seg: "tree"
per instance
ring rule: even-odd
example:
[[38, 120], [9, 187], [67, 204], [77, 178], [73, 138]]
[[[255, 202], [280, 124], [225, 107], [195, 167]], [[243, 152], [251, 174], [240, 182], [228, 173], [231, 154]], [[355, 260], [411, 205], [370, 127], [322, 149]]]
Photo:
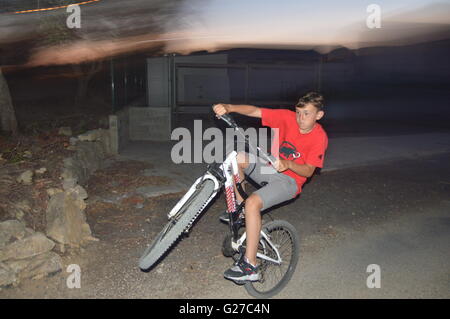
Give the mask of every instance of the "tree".
[[3, 75], [1, 67], [0, 68], [0, 110], [1, 130], [12, 134], [12, 136], [17, 136], [18, 132], [18, 128], [17, 121], [14, 108], [12, 102], [9, 89], [6, 80]]
[[[39, 30], [41, 34], [40, 49], [50, 47], [57, 50], [58, 48], [83, 39], [83, 35], [76, 28], [72, 29], [68, 28], [67, 23], [67, 19], [69, 15], [65, 9], [61, 9], [51, 14], [43, 15], [40, 20]], [[71, 64], [73, 71], [77, 78], [78, 83], [74, 101], [75, 106], [80, 106], [87, 96], [88, 88], [90, 82], [94, 75], [101, 70], [102, 64], [102, 60], [95, 60], [82, 63], [75, 63]], [[51, 3], [56, 6], [65, 6], [73, 3], [73, 1], [65, 0], [55, 0]]]

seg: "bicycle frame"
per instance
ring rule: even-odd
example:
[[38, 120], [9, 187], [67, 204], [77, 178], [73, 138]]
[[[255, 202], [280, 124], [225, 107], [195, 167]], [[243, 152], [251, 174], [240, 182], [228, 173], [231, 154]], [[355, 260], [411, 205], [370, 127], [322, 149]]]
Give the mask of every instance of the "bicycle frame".
[[[202, 176], [197, 179], [187, 192], [173, 208], [168, 215], [169, 220], [175, 217], [178, 212], [194, 193], [198, 185], [205, 179], [211, 179], [214, 183], [214, 191], [207, 201], [208, 204], [218, 193], [222, 186], [224, 186], [226, 199], [227, 211], [230, 215], [230, 231], [232, 235], [232, 240], [231, 247], [238, 253], [246, 239], [246, 231], [239, 238], [238, 231], [243, 223], [237, 215], [240, 213], [239, 209], [242, 209], [242, 204], [239, 208], [236, 202], [236, 198], [233, 181], [237, 184], [241, 183], [238, 171], [237, 155], [237, 151], [232, 151], [227, 157], [225, 161], [219, 166], [224, 177], [224, 182], [222, 183], [212, 174], [208, 171]], [[282, 260], [277, 248], [271, 241], [265, 232], [261, 230], [261, 237], [260, 242], [265, 250], [266, 242], [275, 252], [277, 256], [277, 259], [270, 258], [264, 254], [257, 252], [257, 258], [263, 259], [277, 264], [281, 264]]]
[[186, 202], [192, 195], [195, 191], [198, 185], [205, 179], [211, 179], [214, 183], [214, 191], [208, 200], [207, 203], [213, 198], [215, 197], [219, 190], [220, 190], [221, 186], [219, 182], [216, 177], [211, 174], [207, 172], [205, 174], [197, 179], [187, 192], [172, 209], [168, 214], [168, 220], [172, 219], [176, 215]]
[[[232, 247], [237, 253], [246, 239], [246, 231], [238, 239], [238, 229], [242, 226], [242, 222], [239, 218], [237, 221], [235, 219], [240, 213], [236, 204], [236, 198], [233, 182], [238, 186], [241, 182], [238, 170], [237, 155], [237, 151], [232, 151], [228, 156], [222, 165], [223, 173], [225, 177], [225, 191], [227, 207], [227, 210], [230, 215], [230, 229], [232, 236]], [[265, 250], [265, 245], [264, 241], [276, 252], [277, 260], [276, 260], [258, 252], [256, 257], [262, 259], [278, 264], [281, 264], [282, 260], [277, 248], [266, 234], [261, 229], [260, 242]], [[242, 210], [242, 204], [240, 208]]]
[[[230, 215], [230, 220], [229, 224], [232, 237], [232, 241], [231, 246], [236, 252], [240, 252], [240, 249], [246, 239], [246, 231], [240, 237], [238, 233], [240, 227], [244, 225], [242, 218], [239, 216], [245, 201], [237, 206], [234, 184], [240, 192], [240, 185], [241, 181], [239, 175], [236, 151], [232, 151], [220, 166], [220, 180], [218, 179], [217, 172], [212, 173], [213, 169], [209, 166], [207, 172], [202, 176], [197, 179], [187, 192], [173, 208], [168, 214], [169, 220], [175, 217], [183, 206], [195, 192], [199, 184], [205, 179], [211, 179], [214, 183], [214, 191], [208, 199], [205, 205], [211, 201], [218, 193], [222, 186], [224, 186], [226, 199], [227, 211]], [[257, 258], [269, 261], [278, 264], [283, 263], [277, 247], [272, 242], [265, 232], [261, 229], [260, 242], [265, 251], [266, 243], [275, 251], [277, 258], [276, 260], [261, 253], [257, 252]], [[230, 119], [223, 116], [222, 119], [242, 134], [236, 124]], [[262, 153], [265, 158], [273, 164], [272, 159], [258, 147], [255, 148]], [[246, 143], [248, 141], [245, 136]]]

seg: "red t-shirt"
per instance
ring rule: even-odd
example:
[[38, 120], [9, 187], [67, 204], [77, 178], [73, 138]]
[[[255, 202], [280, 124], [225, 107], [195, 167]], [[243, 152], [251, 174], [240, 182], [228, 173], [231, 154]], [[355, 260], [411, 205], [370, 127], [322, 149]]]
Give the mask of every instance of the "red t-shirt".
[[[272, 142], [272, 148], [271, 152], [273, 156], [288, 160], [292, 160], [296, 163], [301, 164], [307, 163], [316, 167], [322, 168], [323, 166], [325, 151], [328, 145], [328, 138], [326, 133], [320, 124], [317, 122], [311, 132], [304, 134], [301, 133], [296, 118], [296, 113], [292, 111], [284, 109], [275, 109], [261, 108], [262, 114], [262, 125], [274, 128], [278, 128], [278, 137], [276, 133]], [[303, 185], [307, 179], [288, 169], [283, 173], [295, 179], [297, 183], [298, 189], [296, 195], [300, 193]], [[278, 138], [278, 150], [275, 142]]]

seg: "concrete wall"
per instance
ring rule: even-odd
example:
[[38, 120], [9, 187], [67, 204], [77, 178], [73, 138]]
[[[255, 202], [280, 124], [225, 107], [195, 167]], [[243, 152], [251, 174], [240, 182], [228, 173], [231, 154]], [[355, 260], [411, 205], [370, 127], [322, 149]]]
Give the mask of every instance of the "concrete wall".
[[369, 48], [357, 50], [355, 56], [343, 60], [324, 63], [322, 69], [322, 92], [328, 101], [326, 105], [327, 119], [362, 119], [390, 121], [416, 119], [437, 120], [450, 119], [450, 107], [448, 107], [450, 78], [450, 63], [448, 57], [450, 41], [439, 41], [437, 42], [395, 47]]
[[[176, 79], [172, 78], [176, 75], [172, 74], [171, 63], [178, 64], [183, 63], [196, 64], [227, 64], [227, 54], [210, 54], [212, 55], [188, 56], [178, 56], [172, 57], [168, 56], [160, 57], [155, 57], [147, 59], [147, 102], [149, 107], [173, 107], [172, 102], [172, 98], [176, 98], [180, 104], [204, 104], [219, 100], [229, 100], [229, 83], [227, 69], [213, 68], [201, 68], [181, 67], [177, 69]], [[173, 96], [172, 84], [175, 80], [177, 91], [177, 97]]]
[[126, 107], [115, 114], [109, 116], [109, 129], [110, 137], [111, 149], [114, 154], [119, 154], [121, 149], [129, 143], [130, 139], [130, 127], [129, 108]]
[[151, 107], [170, 107], [170, 81], [169, 77], [170, 71], [170, 57], [156, 57], [147, 59], [147, 105]]
[[[177, 83], [177, 103], [182, 104], [199, 105], [217, 102], [218, 101], [228, 101], [230, 95], [228, 73], [227, 68], [192, 68], [178, 67], [176, 83]], [[226, 54], [210, 54], [212, 55], [190, 56], [178, 56], [173, 59], [175, 64], [183, 63], [196, 64], [194, 63], [209, 64], [226, 64], [228, 59]]]
[[157, 141], [170, 140], [171, 130], [171, 117], [170, 108], [166, 107], [127, 107], [114, 114], [109, 116], [109, 132], [111, 151], [114, 154], [120, 154], [121, 150], [131, 141]]
[[130, 123], [129, 128], [129, 139], [135, 141], [154, 140], [152, 141], [170, 140], [171, 130], [171, 109], [167, 107], [129, 107], [129, 119]]

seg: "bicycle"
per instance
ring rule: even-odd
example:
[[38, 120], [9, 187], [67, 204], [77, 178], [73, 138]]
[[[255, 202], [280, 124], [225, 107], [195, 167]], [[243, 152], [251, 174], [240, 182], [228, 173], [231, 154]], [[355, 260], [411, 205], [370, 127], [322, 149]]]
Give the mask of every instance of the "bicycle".
[[[245, 252], [246, 234], [245, 229], [245, 219], [243, 211], [245, 200], [248, 196], [242, 187], [238, 172], [237, 151], [231, 151], [223, 163], [215, 163], [208, 165], [205, 174], [197, 179], [187, 192], [172, 209], [168, 214], [168, 222], [144, 252], [139, 261], [139, 267], [143, 270], [148, 270], [171, 248], [181, 235], [188, 234], [195, 221], [211, 201], [224, 186], [226, 198], [227, 211], [229, 215], [229, 226], [230, 232], [225, 236], [222, 247], [222, 253], [227, 257], [232, 257], [237, 261]], [[273, 220], [262, 226], [257, 256], [260, 261], [260, 280], [255, 282], [235, 282], [244, 285], [249, 294], [258, 298], [269, 298], [280, 292], [287, 284], [295, 271], [299, 256], [299, 246], [297, 229], [288, 222], [281, 220]], [[220, 118], [241, 135], [246, 145], [252, 147], [248, 140], [231, 116], [223, 114]], [[268, 161], [273, 164], [273, 158], [257, 146], [256, 150]], [[238, 191], [244, 200], [241, 204], [237, 204], [233, 181]]]

